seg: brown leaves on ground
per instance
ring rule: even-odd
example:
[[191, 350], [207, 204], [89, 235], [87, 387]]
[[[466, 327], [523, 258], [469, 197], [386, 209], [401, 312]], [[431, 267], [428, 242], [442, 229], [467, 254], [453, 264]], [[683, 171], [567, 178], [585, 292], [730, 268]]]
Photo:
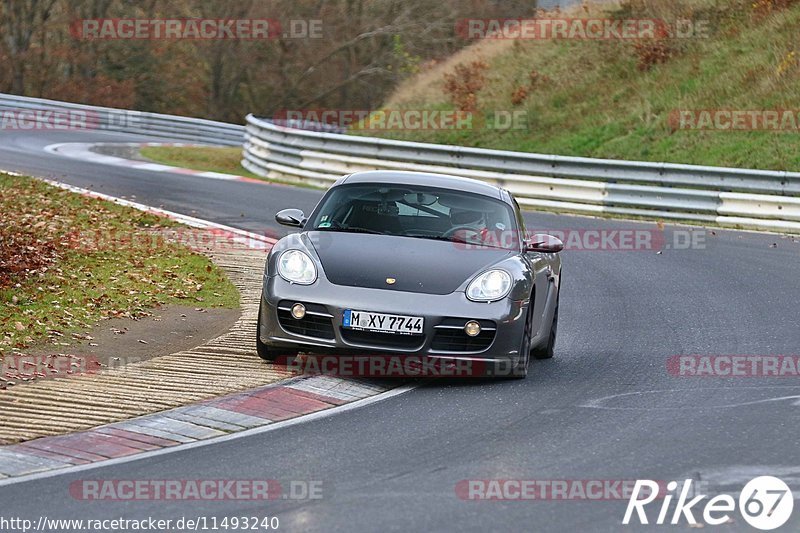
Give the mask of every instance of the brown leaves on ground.
[[237, 291], [209, 260], [194, 253], [186, 247], [158, 234], [176, 226], [172, 221], [111, 203], [82, 196], [53, 187], [34, 179], [0, 174], [0, 356], [6, 348], [25, 348], [43, 340], [54, 346], [68, 345], [68, 340], [82, 340], [72, 334], [84, 331], [103, 318], [139, 319], [151, 315], [151, 310], [160, 305], [186, 300], [212, 306], [236, 304]]
[[24, 282], [30, 277], [47, 272], [69, 251], [74, 250], [85, 253], [97, 250], [103, 243], [99, 236], [113, 235], [123, 228], [131, 228], [135, 230], [140, 226], [149, 226], [157, 220], [153, 216], [137, 213], [123, 217], [108, 204], [55, 189], [35, 180], [4, 176], [0, 186], [0, 289]]
[[0, 289], [11, 287], [17, 280], [21, 280], [30, 275], [45, 271], [56, 262], [59, 256], [57, 244], [45, 238], [41, 238], [27, 230], [8, 223], [4, 218], [3, 214], [0, 214]]

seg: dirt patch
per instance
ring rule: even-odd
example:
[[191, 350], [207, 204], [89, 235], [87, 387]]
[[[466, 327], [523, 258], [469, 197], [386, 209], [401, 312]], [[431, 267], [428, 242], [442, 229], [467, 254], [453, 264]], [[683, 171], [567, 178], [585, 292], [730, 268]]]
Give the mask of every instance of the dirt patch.
[[173, 305], [152, 310], [153, 316], [140, 319], [115, 319], [103, 320], [85, 333], [81, 333], [57, 343], [41, 343], [16, 354], [7, 354], [3, 359], [3, 375], [0, 382], [0, 389], [59, 377], [63, 378], [67, 374], [96, 373], [161, 356], [191, 349], [207, 342], [227, 332], [241, 316], [240, 309], [205, 309]]

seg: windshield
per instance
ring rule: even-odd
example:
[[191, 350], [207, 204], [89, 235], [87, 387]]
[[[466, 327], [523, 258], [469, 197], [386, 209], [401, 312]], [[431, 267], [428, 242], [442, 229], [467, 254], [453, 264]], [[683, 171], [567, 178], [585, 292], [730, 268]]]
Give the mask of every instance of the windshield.
[[450, 241], [489, 247], [516, 248], [519, 242], [508, 235], [514, 235], [515, 228], [512, 209], [506, 203], [488, 197], [446, 189], [415, 186], [400, 186], [376, 184], [360, 184], [336, 187], [325, 199], [305, 228], [309, 230], [355, 232]]

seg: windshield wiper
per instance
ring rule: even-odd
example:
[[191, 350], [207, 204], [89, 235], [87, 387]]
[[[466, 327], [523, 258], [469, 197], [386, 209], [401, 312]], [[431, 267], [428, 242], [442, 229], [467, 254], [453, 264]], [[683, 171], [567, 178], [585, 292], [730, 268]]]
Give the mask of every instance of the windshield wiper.
[[415, 238], [444, 241], [465, 244], [475, 244], [461, 237], [453, 236], [448, 237], [440, 235], [403, 235], [408, 237]]
[[327, 228], [315, 228], [315, 230], [320, 231], [345, 232], [384, 235], [384, 233], [382, 232], [366, 228], [356, 227], [346, 227], [340, 226], [334, 227], [332, 226]]
[[440, 235], [408, 235], [407, 233], [406, 237], [443, 241], [482, 247], [498, 249], [506, 249], [503, 247], [479, 241], [473, 241], [454, 235], [449, 237]]

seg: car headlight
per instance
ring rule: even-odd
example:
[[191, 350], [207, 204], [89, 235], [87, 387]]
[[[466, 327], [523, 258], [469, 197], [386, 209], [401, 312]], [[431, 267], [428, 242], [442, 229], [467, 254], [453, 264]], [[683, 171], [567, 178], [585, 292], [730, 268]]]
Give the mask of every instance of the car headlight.
[[512, 278], [505, 270], [493, 269], [485, 272], [476, 277], [468, 286], [466, 292], [467, 298], [473, 301], [484, 302], [488, 302], [501, 299], [508, 295], [511, 289], [512, 283]]
[[287, 281], [294, 283], [306, 285], [314, 283], [317, 278], [317, 270], [313, 261], [309, 255], [299, 250], [290, 250], [283, 253], [278, 260], [277, 269], [280, 276]]

